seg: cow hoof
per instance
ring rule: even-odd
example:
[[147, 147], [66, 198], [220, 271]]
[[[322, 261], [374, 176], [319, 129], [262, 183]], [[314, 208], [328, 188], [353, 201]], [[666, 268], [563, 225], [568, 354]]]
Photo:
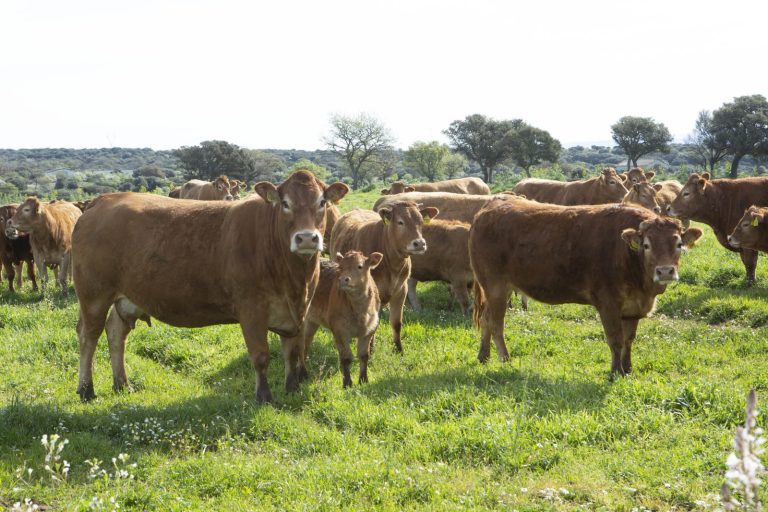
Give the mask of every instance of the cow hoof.
[[117, 393], [121, 393], [125, 392], [128, 393], [133, 392], [133, 389], [127, 381], [125, 382], [113, 382], [113, 387], [112, 385], [113, 392]]
[[349, 388], [351, 388], [353, 385], [351, 378], [347, 377], [346, 376], [343, 380], [343, 387], [344, 389]]
[[306, 381], [308, 378], [308, 371], [306, 367], [304, 366], [300, 366], [297, 371], [298, 377], [298, 382], [300, 383]]
[[478, 361], [483, 364], [487, 363], [489, 358], [489, 352], [488, 352], [481, 350], [478, 354]]
[[273, 399], [271, 391], [268, 387], [262, 387], [256, 390], [256, 399], [257, 403], [261, 404], [272, 403]]
[[90, 383], [79, 386], [77, 392], [80, 397], [81, 401], [85, 403], [95, 399], [96, 397], [93, 385], [93, 383]]
[[366, 374], [361, 374], [359, 377], [358, 383], [361, 384], [367, 384], [368, 382], [368, 375]]
[[[285, 389], [287, 393], [296, 392], [299, 388], [300, 378], [296, 372], [293, 372], [286, 377], [285, 385]], [[258, 391], [257, 396], [258, 398]]]

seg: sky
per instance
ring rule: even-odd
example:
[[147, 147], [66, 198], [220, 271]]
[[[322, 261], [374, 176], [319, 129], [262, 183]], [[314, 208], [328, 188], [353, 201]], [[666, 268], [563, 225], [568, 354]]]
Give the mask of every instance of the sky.
[[447, 141], [442, 132], [453, 121], [477, 113], [499, 119], [521, 119], [550, 133], [567, 147], [578, 144], [612, 145], [609, 127], [624, 115], [648, 117], [665, 124], [679, 142], [692, 131], [698, 111], [715, 109], [741, 95], [768, 94], [768, 2], [764, 0], [696, 1], [665, 0], [493, 1], [362, 0], [162, 1], [3, 0], [0, 4], [0, 148], [73, 147], [143, 147], [170, 149], [216, 139], [248, 148], [319, 149], [330, 130], [330, 115], [372, 115], [388, 126], [400, 149], [418, 141]]

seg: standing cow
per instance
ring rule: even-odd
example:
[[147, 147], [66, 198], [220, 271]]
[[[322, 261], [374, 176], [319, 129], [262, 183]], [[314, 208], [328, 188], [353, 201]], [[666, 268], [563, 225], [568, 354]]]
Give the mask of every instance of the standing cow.
[[746, 209], [752, 205], [768, 206], [768, 178], [711, 179], [708, 172], [701, 175], [694, 173], [690, 175], [688, 180], [678, 195], [668, 208], [668, 213], [673, 216], [702, 222], [711, 226], [719, 243], [729, 250], [738, 252], [745, 267], [747, 284], [754, 284], [758, 255], [757, 251], [745, 248], [734, 248], [728, 242], [727, 237], [734, 229]]
[[513, 192], [524, 196], [528, 199], [546, 203], [565, 205], [590, 205], [614, 203], [621, 202], [628, 191], [623, 182], [617, 174], [614, 168], [604, 168], [600, 176], [582, 181], [565, 182], [532, 178], [524, 179], [513, 188]]
[[188, 181], [182, 186], [179, 194], [179, 198], [211, 201], [222, 200], [230, 201], [235, 199], [231, 193], [231, 184], [227, 176], [221, 175], [212, 182], [195, 179]]
[[[16, 280], [16, 286], [21, 287], [22, 282], [21, 280], [22, 266], [26, 261], [28, 277], [32, 283], [33, 291], [37, 291], [38, 288], [35, 276], [33, 255], [28, 234], [19, 234], [16, 230], [11, 229], [6, 233], [7, 222], [16, 212], [18, 205], [13, 204], [0, 207], [0, 259], [7, 276], [9, 288], [10, 292], [15, 292], [14, 285], [14, 280]], [[12, 238], [7, 235], [10, 234]]]
[[664, 292], [667, 285], [678, 279], [678, 264], [681, 253], [701, 236], [701, 230], [694, 228], [684, 230], [677, 220], [659, 217], [644, 209], [619, 206], [587, 206], [565, 207], [522, 200], [512, 201], [495, 200], [477, 214], [470, 232], [469, 244], [471, 263], [475, 276], [475, 323], [481, 330], [481, 345], [478, 357], [482, 363], [489, 358], [491, 337], [494, 341], [500, 360], [509, 358], [504, 338], [504, 318], [510, 293], [517, 290], [536, 300], [549, 304], [575, 303], [593, 305], [598, 311], [612, 355], [611, 372], [624, 375], [632, 371], [631, 350], [639, 320], [653, 311], [657, 295]]
[[[120, 390], [128, 384], [124, 363], [125, 340], [138, 319], [148, 320], [152, 316], [173, 326], [194, 327], [232, 323], [240, 324], [250, 357], [257, 374], [256, 397], [259, 402], [272, 401], [272, 395], [267, 380], [269, 360], [268, 330], [288, 338], [298, 335], [319, 277], [319, 254], [322, 249], [328, 202], [340, 200], [349, 188], [340, 182], [327, 186], [308, 172], [298, 171], [278, 186], [264, 181], [255, 185], [259, 197], [236, 203], [181, 201], [148, 194], [121, 193], [105, 194], [96, 199], [77, 224], [73, 238], [74, 279], [81, 310], [77, 328], [80, 345], [80, 372], [78, 392], [83, 401], [95, 398], [92, 378], [93, 358], [99, 336], [106, 329], [113, 374], [113, 389]], [[287, 392], [296, 389], [303, 346], [283, 344]]]
[[331, 254], [343, 253], [354, 249], [368, 255], [377, 251], [383, 254], [383, 260], [372, 272], [380, 297], [382, 305], [390, 304], [390, 322], [393, 334], [393, 340], [397, 351], [402, 353], [401, 334], [403, 308], [407, 293], [407, 283], [411, 268], [410, 254], [423, 254], [428, 248], [421, 231], [424, 220], [435, 217], [439, 211], [433, 207], [420, 208], [413, 202], [397, 202], [389, 206], [381, 207], [377, 213], [366, 210], [353, 210], [341, 216], [333, 229], [330, 250]]

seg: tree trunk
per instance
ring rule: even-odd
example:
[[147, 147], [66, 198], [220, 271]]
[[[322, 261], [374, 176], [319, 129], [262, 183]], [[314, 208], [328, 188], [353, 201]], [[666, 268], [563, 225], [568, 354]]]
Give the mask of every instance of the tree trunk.
[[637, 157], [632, 159], [633, 165], [633, 167], [638, 167], [638, 163], [639, 157]]
[[531, 178], [530, 167], [526, 167], [528, 168], [524, 168], [525, 173], [528, 178]]
[[741, 158], [742, 160], [743, 155], [736, 154], [733, 158], [731, 168], [730, 174], [730, 178], [734, 179], [738, 177], [738, 168]]
[[481, 167], [481, 173], [482, 171], [484, 181], [489, 185], [492, 181], [492, 169], [483, 167]]
[[631, 168], [631, 158], [632, 157], [628, 156], [627, 163], [627, 169], [625, 170], [629, 171]]

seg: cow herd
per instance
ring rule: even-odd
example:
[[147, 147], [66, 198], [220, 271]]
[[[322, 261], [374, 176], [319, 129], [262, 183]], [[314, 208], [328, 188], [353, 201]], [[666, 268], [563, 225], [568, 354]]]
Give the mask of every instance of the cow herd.
[[679, 256], [703, 234], [698, 228], [687, 228], [688, 219], [710, 224], [722, 246], [740, 253], [749, 282], [754, 282], [758, 250], [768, 251], [768, 178], [711, 179], [709, 174], [692, 174], [684, 185], [671, 181], [650, 184], [654, 174], [637, 168], [621, 174], [607, 167], [597, 177], [577, 182], [525, 179], [510, 191], [494, 195], [479, 178], [410, 185], [398, 182], [383, 191], [372, 210], [355, 209], [342, 216], [336, 206], [349, 190], [344, 183], [325, 184], [308, 171], [298, 170], [277, 186], [261, 181], [240, 201], [245, 183], [222, 176], [211, 182], [193, 180], [173, 190], [169, 197], [131, 192], [104, 194], [84, 203], [44, 202], [32, 196], [20, 204], [0, 207], [0, 254], [11, 291], [20, 286], [23, 263], [36, 291], [35, 265], [44, 288], [51, 267], [65, 293], [70, 275], [81, 307], [77, 329], [80, 351], [78, 393], [85, 402], [95, 397], [93, 382], [94, 353], [101, 333], [106, 331], [115, 391], [129, 386], [125, 365], [125, 340], [139, 319], [150, 324], [153, 317], [174, 326], [192, 327], [239, 323], [256, 376], [256, 398], [260, 403], [273, 400], [267, 377], [269, 362], [268, 331], [281, 336], [286, 391], [294, 391], [307, 376], [306, 357], [318, 327], [330, 329], [339, 355], [344, 387], [351, 386], [352, 338], [356, 339], [360, 384], [368, 381], [367, 368], [382, 306], [389, 305], [389, 321], [396, 351], [402, 351], [403, 308], [407, 297], [418, 310], [417, 282], [426, 281], [449, 282], [452, 296], [465, 315], [473, 307], [473, 318], [480, 331], [479, 361], [489, 359], [491, 339], [501, 360], [509, 358], [504, 339], [504, 319], [512, 293], [548, 304], [577, 303], [596, 307], [612, 354], [611, 372], [622, 376], [632, 371], [631, 350], [639, 321], [652, 311], [657, 295], [678, 278]]

